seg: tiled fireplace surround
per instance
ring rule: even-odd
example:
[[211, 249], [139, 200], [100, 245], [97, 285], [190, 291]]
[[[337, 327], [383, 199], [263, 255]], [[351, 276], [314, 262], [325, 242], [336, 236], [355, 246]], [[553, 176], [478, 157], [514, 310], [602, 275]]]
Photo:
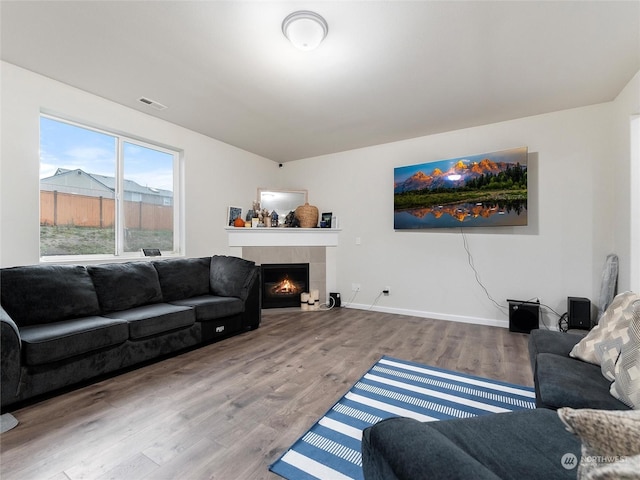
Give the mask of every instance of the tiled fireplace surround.
[[264, 229], [241, 229], [227, 228], [229, 244], [232, 249], [232, 254], [254, 262], [258, 265], [264, 264], [287, 263], [309, 263], [309, 290], [319, 290], [321, 304], [327, 302], [329, 292], [336, 291], [336, 248], [338, 244], [339, 229], [288, 229], [284, 228]]
[[325, 247], [316, 246], [312, 247], [284, 246], [278, 246], [274, 247], [243, 247], [242, 252], [243, 259], [254, 261], [257, 265], [268, 264], [295, 263], [309, 263], [309, 290], [318, 289], [320, 293], [320, 299], [323, 304], [326, 300], [326, 256]]

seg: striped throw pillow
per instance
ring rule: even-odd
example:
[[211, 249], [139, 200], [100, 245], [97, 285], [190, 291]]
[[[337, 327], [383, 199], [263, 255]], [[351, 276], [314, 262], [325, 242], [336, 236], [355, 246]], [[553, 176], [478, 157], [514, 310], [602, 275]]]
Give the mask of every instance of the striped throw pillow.
[[609, 379], [613, 381], [613, 370], [620, 350], [627, 338], [627, 330], [633, 314], [631, 308], [634, 301], [640, 299], [639, 295], [633, 292], [624, 292], [617, 295], [613, 300], [601, 318], [599, 324], [594, 327], [579, 343], [575, 345], [570, 353], [571, 357], [602, 366], [603, 358], [606, 364], [603, 373], [606, 377], [610, 371]]
[[628, 329], [629, 341], [623, 347], [618, 361], [615, 367], [615, 380], [611, 386], [610, 393], [616, 398], [636, 410], [640, 409], [640, 300], [633, 303], [633, 318]]

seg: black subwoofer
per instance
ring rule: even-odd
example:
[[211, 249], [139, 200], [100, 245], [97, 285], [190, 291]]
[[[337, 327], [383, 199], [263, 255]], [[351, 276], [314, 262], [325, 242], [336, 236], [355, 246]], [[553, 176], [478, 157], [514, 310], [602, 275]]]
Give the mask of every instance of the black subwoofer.
[[526, 333], [530, 333], [532, 329], [539, 329], [539, 303], [525, 301], [511, 300], [507, 300], [509, 304], [509, 329], [511, 332]]
[[569, 329], [591, 329], [591, 304], [589, 299], [581, 297], [567, 297], [568, 325]]

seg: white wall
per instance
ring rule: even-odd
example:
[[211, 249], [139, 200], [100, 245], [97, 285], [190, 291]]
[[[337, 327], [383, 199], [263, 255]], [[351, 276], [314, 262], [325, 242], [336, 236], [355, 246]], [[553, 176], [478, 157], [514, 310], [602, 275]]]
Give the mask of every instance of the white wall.
[[[476, 281], [465, 251], [460, 230], [393, 231], [393, 167], [523, 146], [529, 147], [529, 227], [465, 229], [474, 264], [491, 296], [505, 306], [507, 298], [525, 300], [536, 297], [560, 313], [566, 312], [566, 296], [579, 296], [597, 300], [603, 263], [614, 244], [613, 225], [615, 167], [611, 157], [613, 106], [607, 103], [382, 145], [288, 163], [283, 170], [290, 182], [309, 190], [310, 203], [338, 215], [341, 229], [337, 273], [339, 290], [345, 302], [352, 296], [351, 283], [360, 283], [362, 288], [353, 301], [355, 307], [369, 308], [385, 285], [391, 287], [391, 296], [379, 298], [374, 309], [446, 319], [507, 326], [508, 313], [493, 305]], [[557, 317], [546, 313], [543, 318], [549, 324], [556, 325]]]
[[256, 197], [257, 186], [269, 183], [277, 177], [278, 165], [271, 161], [194, 132], [33, 73], [2, 61], [1, 91], [0, 202], [0, 266], [35, 264], [39, 262], [39, 116], [41, 108], [72, 119], [117, 131], [121, 131], [139, 138], [161, 143], [184, 150], [184, 186], [186, 195], [184, 209], [186, 232], [185, 252], [188, 257], [230, 253], [224, 228], [228, 205], [237, 205], [247, 209]]

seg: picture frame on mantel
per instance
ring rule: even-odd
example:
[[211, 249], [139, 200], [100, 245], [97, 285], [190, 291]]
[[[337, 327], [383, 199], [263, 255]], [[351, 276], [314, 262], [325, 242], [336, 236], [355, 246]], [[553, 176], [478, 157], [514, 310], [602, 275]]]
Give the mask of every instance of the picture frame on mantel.
[[242, 208], [240, 207], [232, 206], [228, 206], [228, 215], [227, 213], [228, 221], [227, 226], [231, 227], [234, 226], [234, 221], [238, 218], [242, 218]]

